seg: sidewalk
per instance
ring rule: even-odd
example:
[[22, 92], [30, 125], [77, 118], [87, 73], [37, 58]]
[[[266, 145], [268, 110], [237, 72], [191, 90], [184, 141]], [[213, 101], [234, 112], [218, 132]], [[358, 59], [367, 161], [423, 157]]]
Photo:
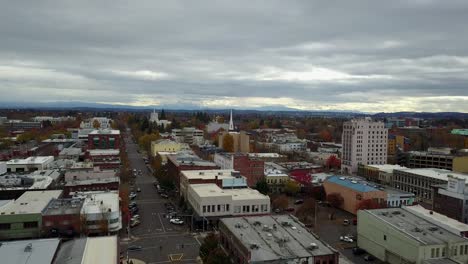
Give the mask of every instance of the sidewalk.
[[124, 264], [130, 263], [133, 264], [146, 264], [146, 262], [136, 259], [132, 258], [131, 257], [128, 261], [124, 260], [123, 259], [121, 263]]

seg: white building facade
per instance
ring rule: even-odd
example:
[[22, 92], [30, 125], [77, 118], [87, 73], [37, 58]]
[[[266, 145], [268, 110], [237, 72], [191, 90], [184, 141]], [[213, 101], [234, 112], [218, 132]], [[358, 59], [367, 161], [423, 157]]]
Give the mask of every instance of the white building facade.
[[386, 164], [387, 160], [388, 131], [383, 122], [373, 122], [369, 117], [364, 119], [355, 119], [344, 123], [343, 128], [342, 141], [343, 145], [342, 154], [342, 173], [355, 174], [357, 171], [359, 163], [365, 165], [372, 164]]
[[256, 190], [248, 188], [236, 189], [223, 189], [214, 184], [196, 184], [188, 186], [187, 199], [193, 209], [199, 217], [217, 217], [228, 216], [251, 215], [258, 215], [270, 213], [270, 200], [269, 196], [261, 194]]

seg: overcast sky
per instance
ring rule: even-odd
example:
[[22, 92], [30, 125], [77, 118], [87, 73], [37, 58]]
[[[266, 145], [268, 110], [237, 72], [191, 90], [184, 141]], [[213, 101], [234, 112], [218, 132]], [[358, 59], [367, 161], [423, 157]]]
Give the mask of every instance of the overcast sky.
[[195, 106], [206, 108], [249, 108], [282, 106], [307, 110], [350, 110], [370, 112], [391, 111], [453, 111], [468, 112], [468, 1], [431, 0], [391, 1], [310, 1], [256, 1], [154, 1], [63, 1], [4, 1], [0, 10], [0, 102], [13, 101], [77, 101], [148, 106], [152, 105]]

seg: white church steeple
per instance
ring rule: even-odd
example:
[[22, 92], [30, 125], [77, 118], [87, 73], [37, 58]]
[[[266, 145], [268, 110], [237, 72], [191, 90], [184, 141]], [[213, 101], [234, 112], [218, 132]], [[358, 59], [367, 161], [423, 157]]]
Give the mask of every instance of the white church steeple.
[[232, 110], [231, 108], [230, 116], [229, 127], [229, 131], [234, 131], [233, 115]]

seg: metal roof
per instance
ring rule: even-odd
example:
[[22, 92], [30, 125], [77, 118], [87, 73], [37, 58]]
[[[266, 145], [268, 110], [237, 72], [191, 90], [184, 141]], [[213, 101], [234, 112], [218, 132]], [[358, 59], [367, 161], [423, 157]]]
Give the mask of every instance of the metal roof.
[[60, 241], [58, 238], [53, 238], [51, 239], [20, 240], [16, 241], [0, 242], [0, 255], [1, 263], [16, 264], [48, 264], [52, 263], [55, 254], [59, 245]]

